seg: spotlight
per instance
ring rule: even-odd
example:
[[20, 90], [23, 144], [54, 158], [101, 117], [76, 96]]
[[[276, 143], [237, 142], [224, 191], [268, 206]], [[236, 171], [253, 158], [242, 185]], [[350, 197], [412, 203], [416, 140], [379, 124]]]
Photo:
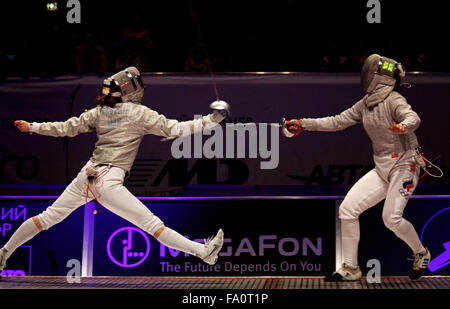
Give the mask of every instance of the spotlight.
[[47, 2], [46, 7], [47, 11], [56, 11], [58, 8], [58, 3], [55, 1], [50, 1], [52, 2]]

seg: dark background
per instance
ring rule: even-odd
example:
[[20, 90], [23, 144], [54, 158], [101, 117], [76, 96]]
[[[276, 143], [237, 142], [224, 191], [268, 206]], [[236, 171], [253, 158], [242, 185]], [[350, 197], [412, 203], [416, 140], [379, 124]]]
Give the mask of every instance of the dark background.
[[[369, 24], [366, 19], [368, 0], [350, 1], [296, 1], [292, 0], [248, 1], [229, 0], [225, 1], [179, 0], [151, 1], [93, 1], [81, 0], [81, 24], [69, 24], [66, 20], [66, 15], [70, 8], [66, 8], [66, 0], [58, 1], [58, 11], [46, 11], [46, 0], [29, 1], [3, 1], [1, 5], [2, 44], [0, 49], [1, 61], [1, 76], [34, 76], [49, 77], [69, 73], [94, 73], [118, 71], [131, 62], [145, 72], [209, 72], [208, 58], [214, 72], [283, 71], [359, 71], [362, 63], [367, 55], [377, 53], [391, 57], [403, 63], [409, 71], [446, 71], [450, 69], [444, 35], [447, 28], [448, 5], [443, 2], [395, 1], [380, 0], [381, 8], [381, 24]], [[91, 64], [79, 66], [80, 62]]]

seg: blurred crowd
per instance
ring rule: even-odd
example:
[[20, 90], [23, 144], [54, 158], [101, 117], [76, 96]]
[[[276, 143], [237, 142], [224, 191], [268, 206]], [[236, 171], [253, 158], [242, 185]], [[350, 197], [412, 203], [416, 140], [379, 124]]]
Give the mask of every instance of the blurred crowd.
[[[232, 24], [223, 26], [224, 31], [211, 30], [207, 21], [198, 23], [197, 15], [185, 13], [186, 20], [180, 21], [180, 25], [151, 23], [154, 19], [139, 13], [128, 16], [123, 23], [106, 22], [91, 27], [85, 24], [77, 27], [61, 23], [51, 23], [29, 36], [19, 35], [11, 36], [6, 44], [0, 47], [0, 77], [13, 76], [25, 77], [36, 76], [47, 78], [70, 73], [96, 73], [115, 72], [131, 65], [138, 67], [143, 72], [239, 72], [278, 71], [307, 72], [360, 72], [364, 59], [370, 54], [376, 52], [383, 54], [403, 63], [409, 71], [440, 71], [443, 67], [436, 67], [439, 63], [413, 38], [402, 44], [402, 50], [376, 49], [366, 37], [358, 35], [350, 36], [353, 40], [341, 39], [342, 33], [349, 30], [325, 29], [323, 34], [317, 35], [321, 30], [315, 32], [305, 31], [305, 26], [308, 22], [301, 23], [297, 17], [300, 12], [292, 5], [283, 13], [287, 17], [274, 22], [275, 26], [258, 26], [252, 21], [247, 24]], [[385, 45], [392, 45], [390, 41]]]
[[[33, 76], [50, 77], [70, 73], [94, 73], [115, 72], [131, 65], [138, 67], [142, 72], [209, 72], [209, 70], [216, 72], [296, 71], [347, 72], [359, 72], [367, 56], [373, 52], [361, 42], [352, 48], [342, 48], [334, 41], [320, 50], [307, 50], [305, 55], [292, 55], [279, 49], [279, 54], [269, 51], [264, 52], [260, 50], [253, 34], [249, 33], [246, 44], [228, 44], [222, 40], [206, 42], [194, 41], [189, 44], [180, 44], [177, 51], [164, 56], [164, 51], [155, 46], [151, 30], [139, 22], [125, 28], [120, 38], [106, 42], [97, 32], [89, 31], [81, 34], [77, 33], [69, 40], [59, 27], [53, 27], [49, 32], [39, 35], [39, 43], [24, 39], [21, 49], [10, 52], [2, 51], [1, 66], [6, 76]], [[391, 56], [405, 65], [409, 71], [435, 71], [440, 69], [434, 67], [428, 54], [413, 43], [408, 54]], [[32, 48], [37, 45], [41, 48]]]

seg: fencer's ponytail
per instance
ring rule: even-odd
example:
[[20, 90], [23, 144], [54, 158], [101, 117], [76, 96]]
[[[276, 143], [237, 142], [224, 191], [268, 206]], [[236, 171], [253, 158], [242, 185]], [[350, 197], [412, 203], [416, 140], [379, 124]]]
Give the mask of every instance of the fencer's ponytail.
[[113, 108], [115, 107], [116, 103], [120, 103], [121, 102], [120, 98], [112, 97], [110, 94], [106, 95], [101, 94], [95, 99], [98, 105], [102, 107], [105, 106], [107, 106]]

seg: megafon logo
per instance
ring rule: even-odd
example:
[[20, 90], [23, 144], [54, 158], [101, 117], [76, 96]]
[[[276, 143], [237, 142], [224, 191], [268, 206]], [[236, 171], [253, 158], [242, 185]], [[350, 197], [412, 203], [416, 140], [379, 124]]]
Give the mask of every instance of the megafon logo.
[[[278, 253], [278, 255], [286, 257], [298, 255], [307, 256], [311, 250], [316, 256], [322, 256], [322, 237], [317, 237], [314, 241], [306, 237], [299, 239], [292, 237], [283, 237], [281, 238], [277, 235], [259, 235], [257, 239], [251, 239], [246, 237], [242, 238], [225, 238], [222, 250], [218, 255], [222, 257], [253, 256], [266, 256], [266, 254], [272, 255]], [[178, 257], [180, 252], [177, 250], [168, 248], [161, 244], [160, 247], [160, 257]], [[201, 239], [194, 239], [194, 241], [201, 242]], [[166, 254], [166, 248], [169, 252], [169, 255]], [[183, 255], [187, 257], [188, 253]]]
[[[436, 272], [437, 270], [441, 269], [447, 265], [450, 264], [450, 241], [446, 241], [448, 242], [443, 243], [444, 251], [430, 262], [428, 265], [428, 269], [432, 272]], [[450, 210], [450, 206], [446, 208], [441, 210], [436, 213], [432, 216], [430, 218], [425, 224], [422, 230], [420, 237], [421, 242], [422, 242], [423, 236], [425, 231], [427, 227], [434, 218], [439, 215], [446, 211]]]
[[145, 233], [139, 229], [134, 227], [123, 227], [112, 233], [107, 242], [107, 253], [110, 260], [119, 267], [130, 268], [135, 267], [143, 263], [148, 257], [150, 250], [150, 243], [149, 239]]

